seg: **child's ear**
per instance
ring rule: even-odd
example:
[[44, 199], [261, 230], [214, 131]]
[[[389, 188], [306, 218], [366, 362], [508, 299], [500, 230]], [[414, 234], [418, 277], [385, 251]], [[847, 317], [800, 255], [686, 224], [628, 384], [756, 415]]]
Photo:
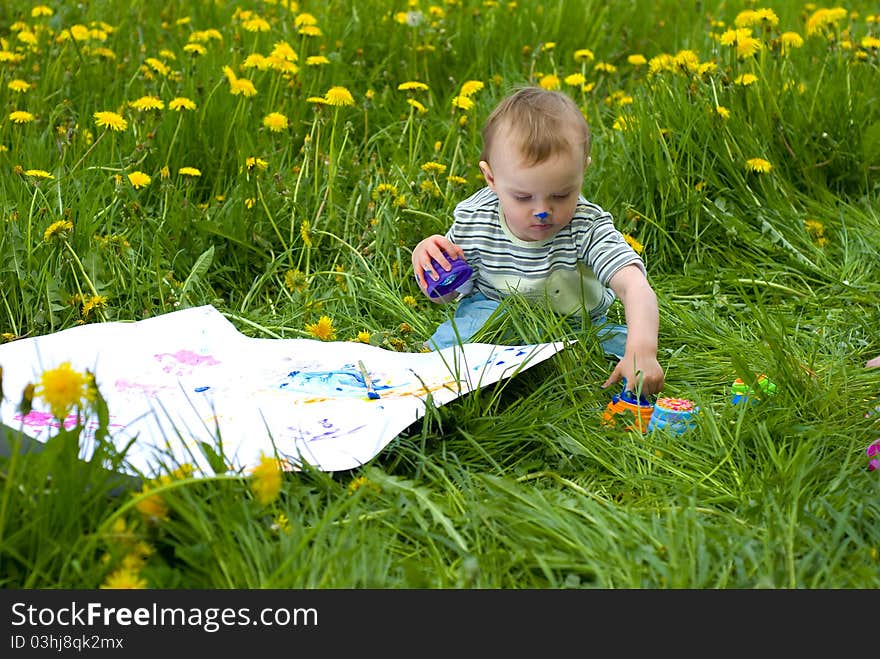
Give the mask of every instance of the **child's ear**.
[[479, 166], [488, 186], [494, 191], [495, 189], [495, 183], [494, 176], [488, 162], [482, 160], [479, 162]]

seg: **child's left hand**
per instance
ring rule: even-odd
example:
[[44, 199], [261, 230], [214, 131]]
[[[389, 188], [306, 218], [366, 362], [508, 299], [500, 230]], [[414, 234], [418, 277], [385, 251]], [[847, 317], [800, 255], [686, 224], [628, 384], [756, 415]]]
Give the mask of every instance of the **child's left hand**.
[[873, 368], [880, 367], [880, 356], [878, 356], [866, 362], [865, 367], [866, 368]]
[[644, 396], [656, 394], [662, 390], [665, 379], [663, 370], [655, 356], [647, 354], [641, 356], [625, 354], [602, 386], [605, 388], [625, 378], [627, 383], [627, 389], [635, 392], [640, 387], [640, 393]]

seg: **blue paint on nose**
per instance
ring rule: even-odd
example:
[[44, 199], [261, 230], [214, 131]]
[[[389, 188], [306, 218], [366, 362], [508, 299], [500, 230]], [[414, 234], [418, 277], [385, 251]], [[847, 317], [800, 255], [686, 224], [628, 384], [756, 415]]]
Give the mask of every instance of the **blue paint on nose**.
[[548, 211], [541, 211], [543, 212], [534, 213], [534, 216], [540, 219], [546, 219], [548, 215]]

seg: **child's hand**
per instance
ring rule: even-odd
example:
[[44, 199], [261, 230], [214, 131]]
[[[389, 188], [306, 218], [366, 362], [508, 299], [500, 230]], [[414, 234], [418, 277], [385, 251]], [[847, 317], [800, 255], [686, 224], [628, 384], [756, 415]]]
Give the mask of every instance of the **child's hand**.
[[412, 253], [412, 263], [415, 276], [422, 291], [427, 294], [427, 283], [425, 277], [430, 276], [435, 281], [440, 280], [440, 273], [435, 272], [431, 264], [431, 258], [435, 259], [447, 273], [451, 268], [449, 258], [464, 260], [464, 253], [462, 249], [441, 235], [435, 234], [424, 239], [416, 245]]
[[866, 362], [865, 367], [866, 368], [873, 368], [880, 367], [880, 356], [878, 356]]
[[616, 366], [607, 380], [602, 386], [605, 388], [625, 378], [627, 383], [628, 390], [636, 391], [640, 385], [640, 394], [646, 396], [659, 393], [662, 389], [665, 379], [663, 370], [655, 356], [647, 355], [635, 359], [631, 356], [625, 355]]

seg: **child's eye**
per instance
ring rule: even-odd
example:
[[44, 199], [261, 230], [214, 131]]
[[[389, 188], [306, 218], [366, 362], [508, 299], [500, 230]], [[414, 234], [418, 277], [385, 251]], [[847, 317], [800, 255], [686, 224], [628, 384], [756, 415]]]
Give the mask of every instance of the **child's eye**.
[[515, 199], [520, 202], [525, 202], [530, 200], [532, 196], [526, 196], [519, 195], [515, 196]]
[[566, 193], [564, 194], [557, 194], [551, 195], [554, 197], [552, 198], [561, 199], [565, 199], [569, 197], [571, 193]]

